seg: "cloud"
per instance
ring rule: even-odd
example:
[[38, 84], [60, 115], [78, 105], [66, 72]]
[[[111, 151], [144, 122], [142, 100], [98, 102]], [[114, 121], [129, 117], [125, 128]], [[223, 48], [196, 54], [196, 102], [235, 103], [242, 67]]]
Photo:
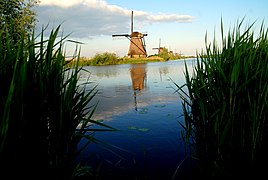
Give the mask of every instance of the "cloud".
[[57, 0], [59, 1], [51, 0], [41, 0], [40, 3], [40, 5], [44, 5], [42, 6], [48, 5], [55, 6], [64, 7], [68, 7], [76, 5], [81, 3], [82, 2], [84, 1], [76, 0]]
[[[72, 37], [81, 38], [93, 38], [98, 36], [109, 35], [120, 33], [126, 33], [130, 32], [130, 24], [131, 10], [123, 8], [119, 6], [108, 4], [103, 0], [63, 0], [59, 1], [53, 0], [42, 0], [37, 8], [37, 13], [38, 23], [37, 30], [41, 31], [40, 30], [42, 25], [49, 25], [50, 29], [54, 28], [60, 24], [62, 28], [66, 32], [71, 33]], [[141, 11], [134, 11], [134, 18], [135, 24], [139, 24], [139, 27], [154, 23], [173, 22], [183, 23], [184, 22], [192, 22], [194, 18], [189, 15], [167, 14], [160, 14], [154, 15], [147, 12]]]

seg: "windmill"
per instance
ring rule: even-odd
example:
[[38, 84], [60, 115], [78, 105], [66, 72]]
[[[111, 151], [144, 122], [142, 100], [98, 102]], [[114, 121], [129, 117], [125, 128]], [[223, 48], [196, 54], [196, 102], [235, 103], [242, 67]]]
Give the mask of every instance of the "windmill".
[[161, 43], [161, 37], [159, 40], [159, 44], [158, 48], [151, 48], [154, 50], [158, 50], [158, 56], [161, 52], [161, 48], [162, 50]]
[[132, 58], [133, 57], [147, 57], [147, 55], [145, 43], [145, 39], [144, 37], [148, 35], [135, 31], [133, 31], [133, 10], [131, 13], [131, 33], [129, 34], [118, 34], [112, 35], [112, 37], [116, 37], [121, 36], [128, 38], [130, 40], [130, 44], [128, 52], [128, 56]]

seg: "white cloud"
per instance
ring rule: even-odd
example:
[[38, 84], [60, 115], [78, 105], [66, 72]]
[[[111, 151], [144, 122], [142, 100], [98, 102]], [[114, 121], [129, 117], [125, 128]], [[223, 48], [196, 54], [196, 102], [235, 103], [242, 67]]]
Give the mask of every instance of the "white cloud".
[[101, 0], [56, 0], [58, 1], [54, 0], [41, 0], [40, 3], [41, 6], [47, 6], [45, 5], [51, 6], [66, 7], [70, 7], [72, 6], [81, 4], [85, 5], [96, 6], [94, 7], [101, 6], [105, 6], [107, 5], [105, 1]]
[[40, 3], [40, 5], [44, 5], [42, 6], [46, 5], [53, 6], [68, 7], [75, 5], [80, 3], [80, 1], [74, 0], [61, 0], [57, 1], [53, 0], [41, 0]]
[[168, 14], [163, 14], [159, 15], [149, 15], [147, 16], [148, 20], [148, 21], [155, 22], [191, 22], [193, 19], [193, 17], [189, 15], [184, 15]]
[[[72, 37], [81, 38], [90, 38], [98, 36], [107, 35], [111, 36], [112, 34], [119, 33], [130, 33], [130, 22], [131, 10], [127, 9], [114, 5], [107, 4], [105, 0], [42, 0], [37, 8], [38, 21], [39, 22], [37, 27], [39, 31], [41, 26], [49, 24], [49, 28], [55, 28], [55, 26], [61, 25], [65, 32], [67, 31], [72, 33]], [[146, 12], [134, 10], [134, 29], [137, 23], [137, 27], [139, 27], [150, 24], [154, 23], [165, 22], [176, 22], [180, 23], [185, 22], [191, 22], [195, 18], [189, 15], [167, 14], [160, 14], [154, 15]]]

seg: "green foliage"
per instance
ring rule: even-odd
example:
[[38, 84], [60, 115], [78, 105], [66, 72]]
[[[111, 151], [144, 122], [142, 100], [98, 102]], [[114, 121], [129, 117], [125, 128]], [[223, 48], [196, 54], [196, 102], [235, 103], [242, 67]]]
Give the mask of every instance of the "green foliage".
[[92, 61], [92, 65], [108, 65], [117, 64], [120, 60], [120, 58], [114, 53], [105, 52], [101, 54], [99, 53], [98, 53], [93, 57], [91, 61]]
[[15, 42], [20, 40], [22, 34], [31, 34], [33, 29], [35, 25], [36, 20], [35, 16], [36, 14], [32, 7], [34, 7], [38, 4], [39, 0], [1, 0], [0, 3], [0, 26], [1, 28], [5, 27], [9, 29], [10, 36], [9, 39], [15, 41]]
[[[28, 37], [27, 43], [22, 35], [16, 46], [12, 46], [9, 36], [0, 36], [1, 40], [6, 46], [0, 45], [0, 109], [0, 161], [3, 177], [15, 178], [19, 174], [21, 178], [27, 178], [62, 179], [71, 179], [73, 175], [75, 169], [81, 170], [82, 167], [76, 168], [76, 158], [83, 149], [78, 149], [78, 144], [82, 138], [87, 139], [89, 143], [95, 140], [91, 133], [95, 131], [92, 127], [92, 125], [103, 127], [97, 130], [114, 130], [113, 128], [91, 119], [97, 105], [89, 103], [97, 92], [96, 87], [91, 87], [87, 84], [81, 85], [78, 84], [79, 74], [84, 69], [78, 66], [79, 58], [79, 54], [73, 56], [77, 57], [77, 65], [70, 68], [66, 68], [65, 63], [65, 57], [63, 53], [64, 40], [68, 37], [58, 37], [59, 27], [52, 31], [49, 38], [45, 39], [43, 30], [39, 37]], [[0, 29], [0, 34], [9, 35], [8, 28]], [[41, 40], [35, 43], [35, 39]]]
[[157, 55], [162, 58], [164, 58], [162, 59], [166, 61], [169, 60], [173, 60], [185, 58], [186, 57], [182, 57], [181, 54], [176, 54], [176, 53], [174, 54], [173, 52], [169, 51], [168, 50], [166, 47], [162, 47], [160, 53]]
[[170, 56], [167, 48], [163, 47], [163, 50], [159, 53], [159, 57], [161, 57], [166, 61], [170, 59]]
[[[187, 131], [187, 138], [192, 137], [195, 147], [196, 156], [203, 168], [203, 170], [208, 176], [227, 177], [237, 174], [246, 174], [248, 173], [257, 174], [263, 171], [260, 164], [267, 162], [268, 138], [268, 86], [267, 82], [268, 76], [268, 46], [267, 31], [263, 25], [260, 28], [260, 33], [256, 36], [252, 30], [254, 23], [241, 32], [243, 21], [237, 24], [234, 30], [229, 32], [226, 38], [224, 37], [223, 26], [223, 22], [221, 27], [222, 33], [222, 42], [220, 50], [215, 39], [212, 45], [207, 43], [205, 52], [198, 56], [196, 64], [193, 73], [189, 72], [185, 64], [186, 70], [185, 74], [186, 84], [182, 86], [178, 86], [179, 93], [183, 101], [183, 107], [185, 118], [185, 122], [183, 126]], [[241, 173], [237, 168], [245, 170]]]
[[[119, 58], [114, 54], [117, 58], [117, 60], [111, 61], [102, 61], [102, 63], [99, 63], [97, 64], [98, 61], [96, 61], [93, 59], [97, 56], [99, 57], [96, 59], [101, 59], [102, 54], [95, 54], [97, 55], [93, 58], [91, 58], [81, 57], [78, 63], [80, 67], [81, 66], [92, 66], [105, 65], [122, 64], [129, 64], [140, 63], [157, 62], [164, 61], [163, 58], [162, 58], [158, 56], [152, 56], [145, 58], [131, 58], [127, 57]], [[77, 63], [75, 59], [70, 62], [71, 63], [66, 64], [66, 66], [71, 67]], [[66, 61], [68, 61], [67, 59]]]

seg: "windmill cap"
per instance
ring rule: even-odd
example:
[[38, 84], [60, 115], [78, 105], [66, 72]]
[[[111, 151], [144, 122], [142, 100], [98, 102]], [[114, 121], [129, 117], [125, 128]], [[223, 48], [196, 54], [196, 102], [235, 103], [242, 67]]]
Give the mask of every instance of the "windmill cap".
[[139, 32], [131, 32], [133, 33], [129, 36], [132, 37], [140, 37], [147, 36], [147, 34], [143, 34]]

